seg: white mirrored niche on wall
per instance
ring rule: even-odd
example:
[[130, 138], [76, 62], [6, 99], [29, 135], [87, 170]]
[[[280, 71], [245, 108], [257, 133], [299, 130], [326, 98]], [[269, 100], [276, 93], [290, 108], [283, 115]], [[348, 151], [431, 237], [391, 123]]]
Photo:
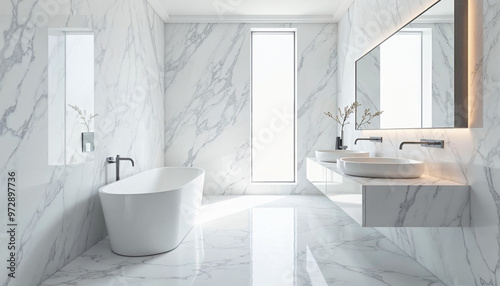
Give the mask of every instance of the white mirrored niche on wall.
[[48, 89], [49, 131], [48, 135], [49, 145], [49, 165], [65, 165], [78, 164], [93, 161], [93, 152], [95, 148], [94, 139], [94, 122], [97, 115], [94, 111], [94, 36], [85, 17], [70, 16], [70, 20], [66, 22], [73, 25], [55, 25], [49, 29], [48, 38]]

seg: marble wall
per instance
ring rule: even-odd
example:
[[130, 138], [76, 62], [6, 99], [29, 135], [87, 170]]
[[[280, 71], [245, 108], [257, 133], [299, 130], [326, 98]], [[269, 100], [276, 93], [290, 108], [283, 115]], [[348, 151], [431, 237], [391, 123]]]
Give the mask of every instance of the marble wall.
[[[360, 143], [357, 149], [370, 150], [373, 155], [384, 156], [392, 156], [421, 159], [427, 162], [427, 172], [435, 176], [471, 184], [471, 228], [376, 228], [378, 230], [448, 285], [497, 285], [500, 280], [500, 190], [500, 158], [499, 154], [500, 134], [499, 98], [500, 86], [500, 71], [497, 67], [500, 62], [499, 23], [500, 1], [470, 0], [469, 16], [471, 21], [470, 48], [470, 92], [470, 129], [450, 129], [365, 131], [361, 132], [350, 129], [345, 133], [349, 143], [357, 137], [364, 136], [384, 136], [384, 144], [366, 142]], [[354, 101], [354, 61], [376, 45], [422, 11], [433, 4], [436, 0], [356, 0], [339, 23], [339, 106], [344, 106]], [[445, 139], [445, 149], [430, 149], [417, 146], [408, 146], [402, 151], [398, 150], [398, 145], [401, 141], [421, 139]]]
[[[7, 259], [6, 234], [6, 188], [2, 192], [0, 242], [0, 256], [3, 263], [0, 272], [2, 285], [36, 285], [104, 237], [106, 233], [105, 226], [97, 193], [99, 187], [113, 180], [115, 168], [105, 166], [105, 157], [118, 154], [133, 158], [136, 162], [136, 168], [123, 164], [123, 177], [152, 168], [163, 166], [164, 112], [163, 108], [164, 94], [164, 24], [145, 0], [70, 0], [33, 0], [19, 1], [0, 1], [0, 147], [0, 181], [6, 187], [7, 172], [13, 170], [17, 173], [17, 258], [18, 264], [15, 279], [8, 278], [5, 260]], [[94, 161], [83, 164], [63, 166], [48, 166], [48, 98], [47, 83], [48, 25], [55, 18], [68, 18], [68, 15], [86, 15], [91, 21], [95, 39], [95, 95], [94, 102], [95, 112], [99, 114], [95, 122], [96, 149]]]
[[[320, 194], [307, 180], [305, 160], [307, 156], [315, 156], [312, 150], [333, 148], [336, 129], [335, 122], [323, 114], [324, 111], [332, 111], [336, 109], [337, 86], [337, 24], [331, 24], [191, 24], [167, 24], [165, 30], [166, 45], [165, 50], [165, 165], [170, 166], [180, 165], [201, 167], [206, 170], [205, 194]], [[298, 170], [297, 183], [293, 185], [258, 185], [250, 183], [250, 28], [297, 28], [297, 152]], [[277, 114], [279, 120], [286, 122], [290, 120], [282, 111]]]

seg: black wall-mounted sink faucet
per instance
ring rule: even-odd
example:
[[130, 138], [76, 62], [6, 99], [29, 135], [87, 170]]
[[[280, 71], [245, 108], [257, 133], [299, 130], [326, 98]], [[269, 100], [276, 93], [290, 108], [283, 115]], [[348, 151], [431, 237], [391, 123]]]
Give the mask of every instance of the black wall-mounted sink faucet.
[[358, 138], [354, 141], [354, 145], [356, 145], [358, 141], [365, 140], [372, 142], [378, 142], [382, 143], [383, 141], [383, 137], [370, 137], [366, 138]]
[[403, 146], [407, 144], [414, 144], [419, 145], [423, 147], [443, 148], [444, 148], [444, 140], [423, 139], [420, 140], [422, 141], [404, 141], [400, 143], [399, 149], [402, 150]]

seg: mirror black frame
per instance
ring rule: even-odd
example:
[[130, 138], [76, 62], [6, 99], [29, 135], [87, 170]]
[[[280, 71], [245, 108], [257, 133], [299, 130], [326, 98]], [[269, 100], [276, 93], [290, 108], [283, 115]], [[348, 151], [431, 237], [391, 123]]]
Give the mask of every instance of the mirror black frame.
[[[468, 36], [468, 0], [454, 0], [454, 126], [450, 127], [432, 127], [410, 128], [364, 129], [354, 128], [357, 130], [390, 130], [413, 129], [438, 129], [461, 128], [469, 128], [469, 107], [468, 88], [469, 82], [468, 55], [469, 51]], [[395, 34], [440, 2], [439, 0], [405, 24], [399, 29], [363, 55], [355, 61], [355, 99], [357, 102], [357, 79], [358, 77], [357, 62], [372, 51], [378, 47]], [[358, 111], [356, 110], [355, 118], [357, 119]]]

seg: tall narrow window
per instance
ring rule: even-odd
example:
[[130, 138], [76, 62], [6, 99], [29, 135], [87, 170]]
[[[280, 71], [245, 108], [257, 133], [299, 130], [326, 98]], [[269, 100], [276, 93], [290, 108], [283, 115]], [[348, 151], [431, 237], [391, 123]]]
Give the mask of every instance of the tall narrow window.
[[381, 99], [380, 110], [390, 110], [384, 113], [380, 120], [381, 128], [421, 128], [422, 124], [421, 108], [422, 104], [422, 78], [423, 74], [422, 63], [422, 33], [418, 32], [410, 32], [400, 31], [382, 44], [380, 51], [380, 83]]
[[295, 105], [296, 91], [296, 57], [295, 30], [289, 29], [279, 30], [252, 30], [251, 39], [252, 51], [251, 69], [252, 101], [251, 124], [251, 142], [252, 146], [251, 169], [252, 182], [259, 183], [294, 183], [296, 174], [296, 109]]
[[[381, 129], [404, 128], [426, 128], [434, 126], [442, 126], [447, 124], [439, 121], [443, 117], [440, 112], [438, 118], [433, 117], [433, 105], [437, 101], [434, 93], [440, 89], [433, 81], [433, 76], [440, 74], [433, 74], [433, 42], [432, 28], [424, 27], [414, 27], [412, 28], [405, 28], [395, 34], [380, 46], [380, 110], [384, 110], [384, 115], [380, 118]], [[443, 53], [434, 53], [438, 56]], [[441, 44], [437, 43], [438, 49]]]

